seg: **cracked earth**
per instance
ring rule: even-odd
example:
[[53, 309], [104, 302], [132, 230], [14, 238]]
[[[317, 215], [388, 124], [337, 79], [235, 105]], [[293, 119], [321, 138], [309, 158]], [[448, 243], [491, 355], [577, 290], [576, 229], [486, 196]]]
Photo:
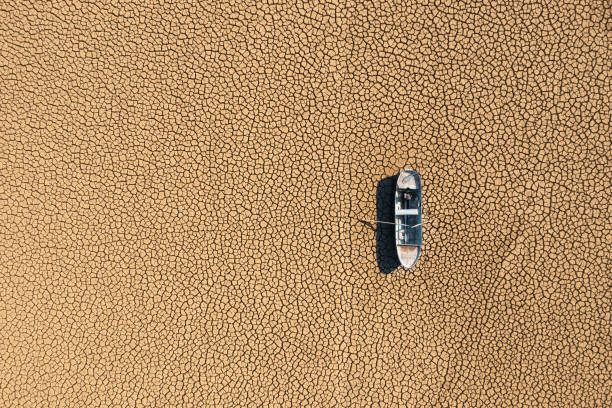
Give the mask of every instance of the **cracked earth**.
[[[600, 407], [611, 405], [610, 174], [610, 9], [601, 1], [478, 5], [454, 2], [183, 2], [2, 2], [0, 9], [0, 399], [3, 406], [537, 406]], [[395, 268], [383, 225], [373, 229], [361, 221], [388, 216], [385, 198], [390, 178], [402, 168], [417, 169], [422, 176], [425, 218], [423, 253], [415, 269]]]

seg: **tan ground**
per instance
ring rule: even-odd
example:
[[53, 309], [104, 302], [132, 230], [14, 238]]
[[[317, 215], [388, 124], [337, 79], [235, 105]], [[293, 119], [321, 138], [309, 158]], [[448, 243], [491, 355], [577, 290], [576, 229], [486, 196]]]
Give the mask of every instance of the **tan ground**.
[[[475, 6], [448, 1], [438, 5], [407, 2], [276, 5], [173, 2], [165, 5], [110, 2], [1, 2], [0, 14], [0, 406], [372, 406], [611, 406], [610, 178], [610, 9], [604, 1], [573, 1], [569, 3]], [[423, 253], [415, 269], [381, 274], [389, 259], [377, 259], [376, 232], [356, 220], [376, 218], [377, 184], [403, 167], [419, 170], [423, 179], [426, 224]]]

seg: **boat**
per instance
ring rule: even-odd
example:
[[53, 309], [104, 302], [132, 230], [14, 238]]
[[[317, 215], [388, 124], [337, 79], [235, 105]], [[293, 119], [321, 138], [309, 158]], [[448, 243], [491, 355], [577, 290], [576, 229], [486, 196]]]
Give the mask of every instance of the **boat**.
[[410, 268], [415, 265], [420, 255], [422, 242], [422, 214], [421, 191], [421, 182], [418, 172], [411, 170], [404, 170], [399, 174], [396, 185], [395, 194], [395, 233], [397, 253], [401, 266], [405, 268]]

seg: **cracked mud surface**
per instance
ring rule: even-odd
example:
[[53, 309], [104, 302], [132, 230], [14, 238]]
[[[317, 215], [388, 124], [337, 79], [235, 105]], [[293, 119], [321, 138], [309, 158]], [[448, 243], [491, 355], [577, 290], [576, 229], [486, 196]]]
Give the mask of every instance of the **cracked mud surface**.
[[[519, 6], [390, 2], [290, 5], [249, 3], [169, 4], [110, 2], [4, 3], [0, 11], [0, 399], [3, 406], [371, 406], [605, 406], [611, 404], [610, 281], [610, 63], [609, 54], [610, 12], [601, 1]], [[376, 232], [357, 220], [388, 216], [383, 196], [390, 177], [403, 167], [419, 170], [424, 184], [424, 248], [416, 268], [394, 270], [381, 226]]]

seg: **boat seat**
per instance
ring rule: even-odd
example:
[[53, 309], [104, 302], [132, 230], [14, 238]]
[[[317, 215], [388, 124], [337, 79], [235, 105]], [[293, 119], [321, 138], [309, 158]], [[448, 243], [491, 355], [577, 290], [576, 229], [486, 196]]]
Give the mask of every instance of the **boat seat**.
[[419, 215], [418, 209], [399, 209], [394, 213], [397, 215]]

